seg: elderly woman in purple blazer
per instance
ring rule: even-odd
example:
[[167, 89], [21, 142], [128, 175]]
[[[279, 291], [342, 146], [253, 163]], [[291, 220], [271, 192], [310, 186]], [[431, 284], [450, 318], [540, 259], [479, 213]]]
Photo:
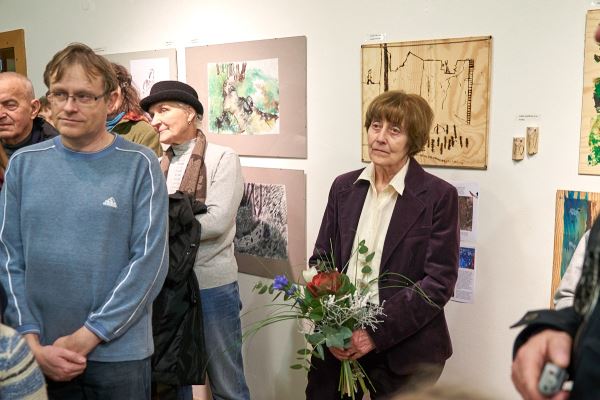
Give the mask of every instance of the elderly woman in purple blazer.
[[[388, 91], [375, 98], [368, 108], [365, 121], [371, 164], [364, 169], [350, 172], [337, 177], [331, 187], [327, 205], [310, 264], [315, 264], [321, 255], [333, 253], [337, 268], [348, 265], [346, 272], [357, 285], [379, 277], [379, 283], [370, 294], [370, 301], [383, 305], [385, 315], [376, 329], [359, 329], [353, 332], [350, 345], [347, 349], [330, 348], [323, 361], [313, 357], [306, 390], [307, 399], [339, 399], [338, 384], [341, 359], [358, 359], [372, 382], [371, 399], [385, 399], [395, 393], [423, 384], [433, 384], [440, 376], [446, 360], [453, 354], [443, 308], [452, 296], [458, 269], [459, 236], [457, 192], [452, 185], [426, 172], [413, 157], [427, 145], [434, 112], [422, 97], [400, 91]], [[370, 263], [371, 273], [363, 274], [356, 256], [357, 243], [363, 240], [375, 257]], [[423, 291], [428, 299], [414, 289], [402, 287], [395, 282], [400, 275], [409, 279]]]

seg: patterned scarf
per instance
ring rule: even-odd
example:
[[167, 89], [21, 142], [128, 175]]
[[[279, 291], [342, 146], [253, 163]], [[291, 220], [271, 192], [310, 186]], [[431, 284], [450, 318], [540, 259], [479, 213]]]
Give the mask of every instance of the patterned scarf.
[[[180, 185], [179, 190], [185, 193], [192, 195], [197, 200], [204, 203], [206, 199], [206, 186], [207, 176], [206, 167], [204, 162], [204, 158], [206, 147], [206, 139], [202, 131], [197, 130], [197, 139], [193, 150], [187, 165]], [[170, 162], [174, 155], [173, 147], [169, 147], [164, 153], [160, 165], [166, 179], [168, 173]]]

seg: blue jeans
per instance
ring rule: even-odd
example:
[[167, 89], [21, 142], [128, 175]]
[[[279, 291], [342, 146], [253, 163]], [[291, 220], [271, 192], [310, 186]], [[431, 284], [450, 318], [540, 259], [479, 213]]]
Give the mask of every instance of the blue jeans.
[[109, 399], [113, 400], [150, 399], [151, 379], [151, 372], [150, 357], [142, 360], [115, 362], [102, 362], [88, 361], [87, 366], [83, 373], [71, 381], [65, 382], [56, 382], [47, 378], [47, 384], [48, 396], [50, 400], [97, 400]]
[[205, 345], [208, 358], [207, 372], [213, 399], [218, 400], [249, 400], [250, 397], [243, 370], [240, 312], [241, 306], [238, 283], [234, 282], [223, 286], [200, 290], [202, 308]]

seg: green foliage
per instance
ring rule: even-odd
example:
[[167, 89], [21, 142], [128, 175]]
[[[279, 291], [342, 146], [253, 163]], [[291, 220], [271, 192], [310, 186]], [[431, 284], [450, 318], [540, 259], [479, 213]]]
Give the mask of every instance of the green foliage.
[[322, 306], [319, 303], [319, 306], [312, 309], [309, 314], [309, 319], [315, 322], [319, 322], [323, 319], [324, 313]]
[[[365, 298], [373, 286], [381, 288], [397, 287], [416, 292], [423, 300], [436, 308], [440, 308], [424, 291], [419, 285], [407, 277], [398, 273], [383, 272], [377, 276], [366, 278], [373, 273], [371, 265], [376, 253], [369, 250], [362, 239], [350, 257], [357, 257], [356, 261], [365, 277], [358, 283], [353, 282], [343, 271], [347, 269], [347, 264], [341, 270], [336, 266], [333, 253], [320, 255], [316, 267], [319, 274], [313, 278], [308, 287], [303, 287], [288, 281], [285, 277], [276, 277], [275, 284], [257, 283], [252, 289], [260, 294], [274, 294], [274, 301], [283, 293], [284, 302], [268, 305], [275, 310], [262, 320], [251, 325], [251, 332], [256, 332], [266, 326], [285, 320], [309, 319], [314, 325], [314, 332], [305, 334], [306, 348], [297, 350], [295, 358], [299, 362], [289, 367], [297, 370], [310, 368], [312, 357], [325, 359], [325, 347], [346, 348], [350, 342], [353, 330], [361, 326], [375, 327], [382, 322], [383, 306], [364, 302]], [[353, 399], [357, 386], [366, 392], [369, 379], [357, 360], [346, 360], [342, 362], [340, 377], [340, 392]]]
[[326, 337], [326, 343], [327, 347], [333, 347], [344, 348], [346, 344], [348, 339], [352, 338], [352, 330], [344, 326], [338, 328], [327, 326], [321, 328]]

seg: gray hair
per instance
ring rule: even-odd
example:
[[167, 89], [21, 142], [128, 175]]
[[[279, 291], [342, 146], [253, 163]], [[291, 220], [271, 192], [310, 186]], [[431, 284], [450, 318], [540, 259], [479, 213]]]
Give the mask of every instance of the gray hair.
[[197, 129], [201, 129], [202, 119], [203, 119], [203, 115], [199, 114], [193, 107], [188, 104], [181, 102], [177, 101], [173, 101], [174, 105], [175, 104], [180, 108], [194, 115], [194, 122], [195, 126]]
[[31, 81], [25, 76], [16, 72], [8, 71], [6, 72], [0, 72], [0, 80], [14, 79], [19, 82], [22, 86], [23, 91], [28, 98], [29, 101], [36, 99], [35, 95], [33, 85]]

